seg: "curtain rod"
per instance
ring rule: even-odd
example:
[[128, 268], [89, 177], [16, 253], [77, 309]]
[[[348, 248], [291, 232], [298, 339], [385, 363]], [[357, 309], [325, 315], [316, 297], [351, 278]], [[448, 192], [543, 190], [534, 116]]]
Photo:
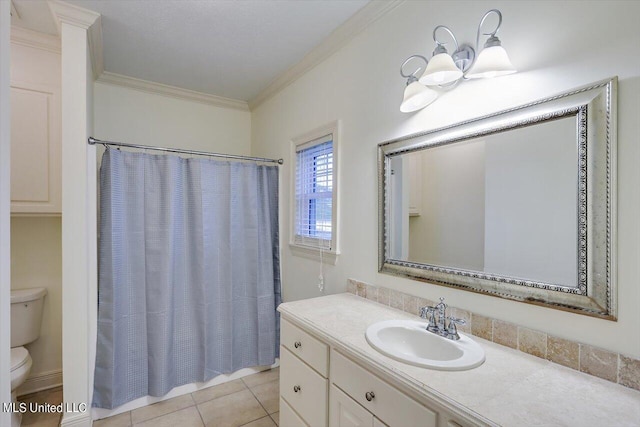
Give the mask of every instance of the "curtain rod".
[[150, 146], [109, 141], [105, 141], [90, 137], [88, 139], [88, 145], [93, 145], [98, 144], [134, 148], [160, 151], [178, 153], [215, 157], [264, 162], [276, 163], [282, 166], [283, 162], [283, 159], [274, 159], [236, 155], [200, 151], [170, 148]]

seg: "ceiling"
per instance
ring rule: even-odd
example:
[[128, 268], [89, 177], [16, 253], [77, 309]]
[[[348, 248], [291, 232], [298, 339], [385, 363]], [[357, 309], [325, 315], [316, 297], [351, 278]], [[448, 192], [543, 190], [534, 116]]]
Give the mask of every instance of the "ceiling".
[[[105, 71], [238, 100], [248, 101], [254, 98], [279, 76], [299, 61], [338, 27], [367, 4], [370, 0], [254, 0], [232, 1], [208, 0], [66, 0], [70, 3], [102, 14], [103, 47]], [[57, 29], [45, 0], [12, 0], [20, 19], [11, 18], [13, 24], [49, 34], [57, 34]]]

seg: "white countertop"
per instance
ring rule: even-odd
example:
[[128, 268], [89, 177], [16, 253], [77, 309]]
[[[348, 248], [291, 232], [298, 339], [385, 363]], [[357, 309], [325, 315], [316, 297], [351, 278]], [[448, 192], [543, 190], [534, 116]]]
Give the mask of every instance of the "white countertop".
[[486, 360], [481, 366], [467, 371], [439, 371], [422, 368], [396, 361], [377, 352], [366, 342], [365, 333], [368, 326], [378, 321], [396, 319], [419, 319], [404, 312], [346, 293], [280, 304], [278, 309], [284, 317], [300, 324], [343, 351], [348, 351], [349, 355], [385, 372], [392, 372], [399, 382], [414, 391], [452, 403], [474, 413], [479, 420], [485, 419], [502, 426], [560, 426], [601, 427], [640, 426], [640, 392], [579, 372], [531, 355], [472, 336], [485, 350]]

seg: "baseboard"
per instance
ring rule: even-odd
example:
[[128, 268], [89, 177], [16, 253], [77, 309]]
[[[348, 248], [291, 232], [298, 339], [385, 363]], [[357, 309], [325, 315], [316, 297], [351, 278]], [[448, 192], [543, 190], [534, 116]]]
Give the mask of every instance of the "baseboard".
[[17, 396], [21, 396], [56, 387], [62, 386], [62, 370], [54, 370], [52, 371], [45, 372], [29, 377], [16, 391]]
[[91, 416], [88, 410], [86, 413], [66, 416], [68, 415], [64, 414], [59, 427], [92, 427], [92, 421]]

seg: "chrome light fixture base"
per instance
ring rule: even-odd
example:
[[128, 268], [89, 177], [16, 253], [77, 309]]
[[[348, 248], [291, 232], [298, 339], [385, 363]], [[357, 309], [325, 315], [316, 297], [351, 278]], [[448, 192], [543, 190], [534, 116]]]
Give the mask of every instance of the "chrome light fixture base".
[[[496, 35], [502, 24], [502, 13], [497, 9], [492, 9], [484, 14], [477, 29], [475, 48], [467, 44], [460, 45], [454, 33], [447, 27], [443, 25], [437, 25], [433, 31], [433, 39], [436, 45], [430, 60], [420, 55], [412, 55], [401, 65], [401, 76], [407, 80], [407, 87], [411, 86], [410, 90], [406, 90], [401, 107], [401, 112], [413, 112], [425, 107], [437, 99], [437, 93], [428, 93], [420, 89], [419, 85], [428, 88], [434, 88], [441, 91], [447, 91], [456, 87], [460, 81], [469, 79], [488, 78], [510, 74], [516, 72], [501, 44], [500, 40]], [[423, 60], [426, 66], [421, 77], [416, 82], [416, 77], [421, 68], [410, 74], [404, 73], [403, 68], [408, 62], [416, 58]], [[449, 56], [444, 41], [438, 38], [437, 33], [440, 29], [448, 34], [455, 45], [455, 51]], [[487, 32], [482, 32], [483, 25], [490, 15], [497, 15], [498, 21], [494, 30]], [[489, 36], [481, 49], [480, 42], [480, 36]], [[411, 101], [416, 94], [420, 94], [421, 102]], [[428, 97], [430, 102], [425, 102]]]

